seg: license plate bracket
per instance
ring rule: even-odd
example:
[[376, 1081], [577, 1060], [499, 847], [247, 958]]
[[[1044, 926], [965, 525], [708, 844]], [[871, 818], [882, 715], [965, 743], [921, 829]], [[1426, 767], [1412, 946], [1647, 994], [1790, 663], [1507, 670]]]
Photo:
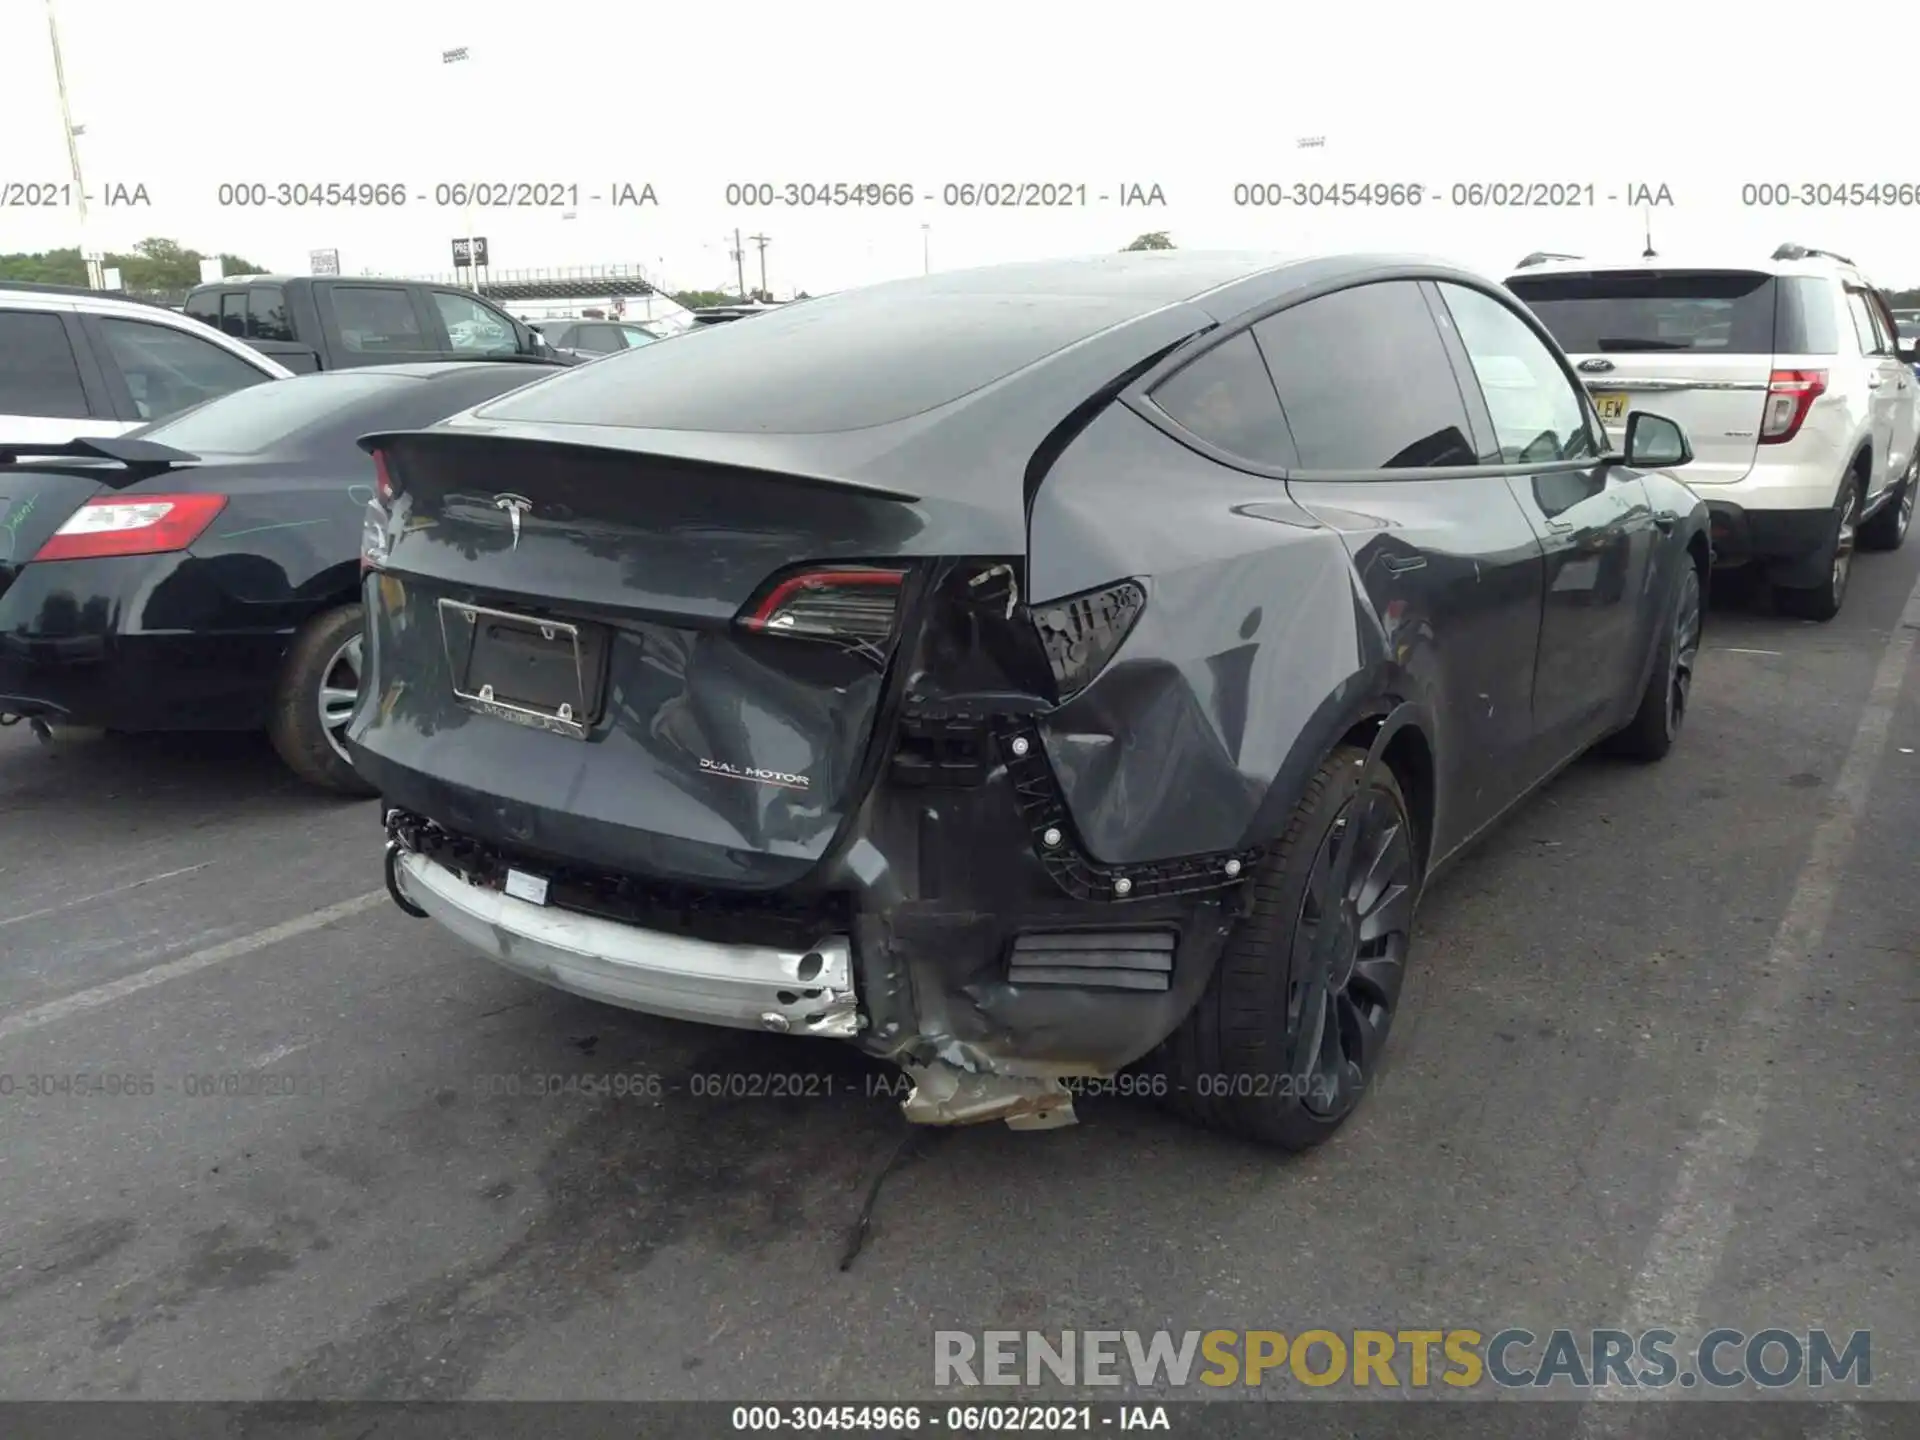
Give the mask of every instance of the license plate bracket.
[[444, 598], [437, 603], [454, 697], [466, 708], [530, 728], [584, 741], [597, 718], [605, 666], [606, 632], [602, 627], [537, 617]]

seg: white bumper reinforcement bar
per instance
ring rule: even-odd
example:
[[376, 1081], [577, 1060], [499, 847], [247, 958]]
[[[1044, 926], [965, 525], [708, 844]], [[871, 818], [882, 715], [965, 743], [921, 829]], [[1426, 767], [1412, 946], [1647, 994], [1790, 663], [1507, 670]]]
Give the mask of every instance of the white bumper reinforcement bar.
[[825, 936], [807, 950], [723, 944], [656, 931], [525, 901], [473, 883], [416, 852], [399, 855], [396, 879], [405, 896], [435, 921], [501, 965], [528, 978], [594, 1000], [655, 1015], [720, 1026], [848, 1038], [860, 1031], [850, 941], [846, 936]]

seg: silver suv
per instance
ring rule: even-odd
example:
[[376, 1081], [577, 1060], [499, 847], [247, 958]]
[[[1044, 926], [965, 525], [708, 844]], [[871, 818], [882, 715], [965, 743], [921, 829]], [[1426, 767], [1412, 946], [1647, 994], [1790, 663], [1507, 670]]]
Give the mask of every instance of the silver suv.
[[1842, 607], [1855, 546], [1892, 550], [1904, 541], [1915, 503], [1916, 440], [1920, 437], [1920, 382], [1913, 371], [1914, 341], [1902, 338], [1883, 296], [1851, 260], [1798, 245], [1783, 245], [1763, 264], [1718, 259], [1697, 265], [1657, 256], [1612, 265], [1546, 253], [1529, 256], [1506, 283], [1539, 317], [1573, 360], [1609, 432], [1622, 433], [1631, 409], [1649, 406], [1685, 425], [1696, 455], [1684, 478], [1710, 506], [1716, 565], [1760, 565], [1781, 609], [1815, 620], [1830, 620]]

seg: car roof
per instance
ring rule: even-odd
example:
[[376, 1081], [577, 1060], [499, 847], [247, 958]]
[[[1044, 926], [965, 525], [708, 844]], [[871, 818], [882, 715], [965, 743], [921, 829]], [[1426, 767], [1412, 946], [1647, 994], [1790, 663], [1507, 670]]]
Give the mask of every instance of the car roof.
[[392, 376], [398, 378], [430, 379], [455, 374], [470, 374], [492, 370], [538, 374], [538, 368], [519, 363], [472, 360], [448, 360], [442, 361], [410, 362], [367, 366], [353, 366], [331, 371], [310, 372], [290, 378], [307, 382], [358, 376]]
[[97, 290], [86, 287], [34, 282], [0, 281], [0, 300], [17, 298], [40, 304], [51, 303], [59, 308], [78, 308], [83, 301], [88, 308], [129, 308], [145, 313], [157, 310], [172, 314], [180, 313], [165, 302], [117, 292]]
[[1251, 312], [1338, 285], [1399, 278], [1453, 280], [1497, 290], [1496, 282], [1456, 265], [1423, 257], [1343, 253], [1303, 256], [1194, 252], [1130, 252], [1078, 260], [1028, 262], [889, 282], [777, 308], [746, 323], [709, 326], [681, 335], [675, 345], [637, 347], [475, 406], [422, 431], [368, 435], [362, 444], [424, 445], [471, 436], [474, 441], [552, 444], [761, 471], [930, 499], [1003, 516], [1018, 507], [1022, 478], [1040, 447], [1088, 404], [1169, 352]]

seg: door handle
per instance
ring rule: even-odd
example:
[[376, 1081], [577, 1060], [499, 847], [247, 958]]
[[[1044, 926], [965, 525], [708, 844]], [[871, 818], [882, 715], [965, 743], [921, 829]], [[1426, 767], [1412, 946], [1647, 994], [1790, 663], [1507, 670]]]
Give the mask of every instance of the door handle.
[[1556, 534], [1569, 533], [1575, 528], [1572, 523], [1553, 519], [1548, 519], [1545, 523], [1548, 530]]
[[1867, 381], [1867, 387], [1871, 389], [1879, 389], [1884, 383], [1884, 377], [1876, 377]]
[[1655, 512], [1652, 518], [1655, 526], [1662, 534], [1671, 534], [1675, 526], [1676, 519], [1673, 514], [1662, 512]]

